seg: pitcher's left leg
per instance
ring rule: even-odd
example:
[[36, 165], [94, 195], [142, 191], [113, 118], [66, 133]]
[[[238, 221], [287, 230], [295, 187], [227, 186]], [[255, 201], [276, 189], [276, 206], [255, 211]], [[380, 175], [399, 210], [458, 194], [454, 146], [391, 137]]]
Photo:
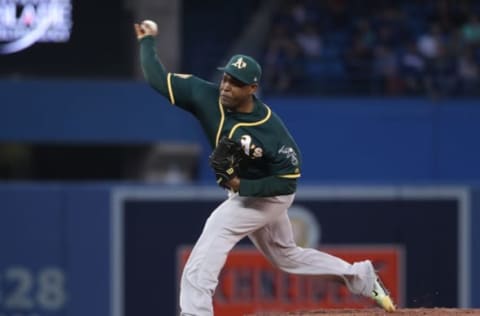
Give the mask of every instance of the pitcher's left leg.
[[335, 276], [343, 280], [346, 285], [352, 293], [366, 296], [375, 300], [375, 302], [387, 311], [394, 311], [395, 307], [388, 293], [381, 283], [380, 279], [375, 272], [372, 263], [368, 260], [357, 262], [351, 264], [339, 258], [317, 250], [298, 247], [295, 243], [291, 224], [286, 211], [276, 220], [276, 221], [250, 234], [249, 237], [259, 250], [275, 265], [284, 271], [290, 273], [308, 275], [322, 275]]
[[284, 271], [295, 274], [308, 275], [320, 275], [335, 276], [343, 279], [350, 291], [356, 294], [371, 295], [376, 277], [372, 264], [368, 260], [351, 264], [339, 258], [315, 249], [303, 248], [296, 245], [294, 238], [291, 224], [286, 211], [276, 220], [276, 221], [250, 234], [249, 237], [258, 249], [275, 265]]

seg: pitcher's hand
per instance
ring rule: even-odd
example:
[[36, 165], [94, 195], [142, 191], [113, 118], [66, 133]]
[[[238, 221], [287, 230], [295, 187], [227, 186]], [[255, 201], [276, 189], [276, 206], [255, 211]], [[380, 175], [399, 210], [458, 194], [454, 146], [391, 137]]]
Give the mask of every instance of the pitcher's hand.
[[154, 30], [148, 23], [141, 22], [143, 23], [135, 23], [134, 26], [135, 31], [137, 39], [140, 40], [146, 36], [152, 35], [150, 36], [156, 36], [158, 32], [155, 28]]

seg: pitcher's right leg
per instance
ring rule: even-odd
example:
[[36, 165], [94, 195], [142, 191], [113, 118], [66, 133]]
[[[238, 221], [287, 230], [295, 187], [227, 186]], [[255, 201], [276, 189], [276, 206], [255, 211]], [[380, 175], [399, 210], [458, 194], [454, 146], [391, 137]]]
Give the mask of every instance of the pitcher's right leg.
[[195, 245], [183, 271], [180, 288], [180, 307], [183, 314], [198, 316], [213, 316], [213, 310], [212, 297], [218, 282], [218, 277], [229, 252], [237, 242], [248, 234], [266, 225], [271, 219], [276, 217], [291, 204], [292, 196], [287, 196], [280, 198], [252, 198], [235, 195], [220, 205], [210, 216], [207, 221], [200, 237]]
[[231, 234], [226, 228], [231, 220], [231, 216], [226, 215], [230, 210], [234, 208], [236, 203], [230, 199], [221, 204], [210, 216], [206, 222], [202, 232], [193, 249], [188, 259], [183, 271], [180, 286], [180, 301], [181, 315], [204, 316], [213, 316], [213, 312], [212, 297], [218, 282], [218, 275], [225, 262], [228, 253], [233, 247], [243, 236], [235, 234]]

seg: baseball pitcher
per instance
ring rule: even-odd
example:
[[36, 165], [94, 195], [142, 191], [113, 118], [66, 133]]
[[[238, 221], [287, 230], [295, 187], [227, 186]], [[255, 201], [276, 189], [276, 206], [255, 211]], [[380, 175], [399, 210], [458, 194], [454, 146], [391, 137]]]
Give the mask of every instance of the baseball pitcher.
[[387, 311], [395, 310], [392, 300], [377, 275], [371, 262], [367, 260], [351, 264], [341, 259], [317, 250], [298, 247], [295, 243], [287, 211], [294, 199], [298, 179], [301, 175], [301, 157], [299, 149], [281, 119], [255, 95], [261, 78], [262, 71], [260, 65], [251, 57], [244, 55], [234, 55], [225, 66], [218, 69], [224, 73], [219, 86], [192, 75], [167, 72], [159, 60], [155, 48], [156, 28], [149, 23], [134, 24], [136, 35], [140, 44], [141, 65], [147, 82], [174, 105], [192, 114], [197, 118], [214, 149], [209, 159], [218, 184], [228, 191], [228, 198], [211, 213], [192, 251], [182, 274], [180, 289], [180, 307], [182, 316], [213, 316], [212, 297], [218, 282], [218, 277], [230, 250], [244, 237], [248, 237], [272, 264], [289, 273], [333, 277], [343, 282], [351, 292], [372, 298]]

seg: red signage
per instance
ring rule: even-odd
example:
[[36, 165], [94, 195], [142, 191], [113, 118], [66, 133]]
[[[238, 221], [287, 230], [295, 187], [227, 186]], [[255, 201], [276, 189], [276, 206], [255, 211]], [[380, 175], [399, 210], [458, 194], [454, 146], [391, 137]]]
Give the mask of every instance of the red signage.
[[[256, 248], [240, 249], [232, 250], [221, 273], [218, 286], [213, 299], [216, 316], [232, 316], [263, 312], [279, 312], [335, 308], [370, 308], [374, 305], [373, 301], [362, 296], [352, 295], [344, 285], [324, 278], [313, 276], [303, 276], [288, 274], [272, 266]], [[391, 295], [396, 305], [402, 305], [402, 282], [405, 278], [403, 274], [403, 252], [400, 247], [368, 245], [364, 246], [348, 246], [322, 247], [321, 250], [344, 259], [349, 262], [371, 259], [386, 287], [390, 290]], [[179, 271], [181, 272], [191, 250], [184, 248], [179, 253]]]

